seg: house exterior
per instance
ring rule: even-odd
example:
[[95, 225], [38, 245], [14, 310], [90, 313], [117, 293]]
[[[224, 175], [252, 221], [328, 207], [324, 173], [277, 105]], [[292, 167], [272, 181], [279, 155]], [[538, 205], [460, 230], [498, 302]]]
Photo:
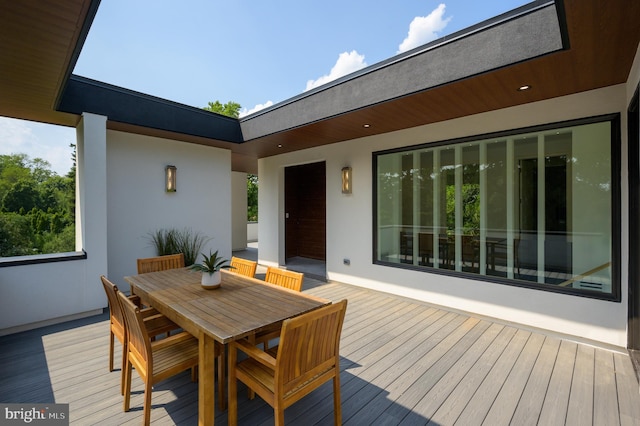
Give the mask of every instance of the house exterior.
[[[311, 257], [325, 261], [328, 279], [409, 297], [454, 309], [617, 347], [640, 349], [638, 245], [639, 163], [640, 5], [622, 0], [609, 2], [605, 11], [597, 0], [537, 1], [463, 31], [390, 59], [237, 121], [70, 74], [74, 55], [61, 55], [47, 87], [35, 94], [28, 90], [30, 76], [16, 73], [0, 81], [2, 87], [18, 87], [0, 106], [1, 115], [73, 126], [78, 129], [78, 253], [43, 259], [10, 259], [0, 264], [0, 333], [9, 333], [50, 321], [97, 312], [107, 304], [96, 278], [103, 273], [122, 285], [122, 277], [135, 273], [135, 258], [154, 254], [145, 236], [156, 228], [188, 226], [213, 238], [208, 244], [230, 257], [242, 225], [235, 219], [243, 208], [243, 178], [247, 172], [259, 174], [259, 262], [266, 265], [285, 265], [291, 256]], [[85, 25], [56, 40], [77, 55], [99, 2], [77, 0], [69, 12]], [[34, 11], [19, 3], [1, 6], [23, 22], [44, 22], [52, 16], [45, 4]], [[162, 186], [165, 165], [177, 166], [178, 192], [167, 195]], [[35, 59], [16, 53], [5, 66], [15, 70]], [[341, 191], [344, 167], [351, 169], [351, 193]], [[21, 35], [18, 27], [4, 30], [15, 40]], [[1, 50], [13, 47], [9, 39]]]

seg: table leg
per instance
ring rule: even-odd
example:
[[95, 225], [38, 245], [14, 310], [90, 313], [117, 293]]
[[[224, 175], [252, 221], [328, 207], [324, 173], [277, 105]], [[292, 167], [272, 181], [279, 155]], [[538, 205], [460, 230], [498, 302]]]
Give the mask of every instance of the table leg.
[[215, 409], [215, 385], [214, 381], [215, 375], [215, 361], [218, 349], [213, 338], [201, 332], [199, 339], [199, 371], [198, 394], [198, 424], [202, 426], [214, 425]]

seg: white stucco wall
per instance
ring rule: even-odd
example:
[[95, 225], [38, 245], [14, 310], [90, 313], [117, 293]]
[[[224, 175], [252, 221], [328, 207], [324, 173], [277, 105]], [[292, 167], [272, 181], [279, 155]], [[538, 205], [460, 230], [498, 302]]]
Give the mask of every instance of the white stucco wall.
[[[203, 248], [217, 250], [230, 259], [232, 243], [231, 151], [198, 145], [106, 130], [106, 118], [86, 113], [78, 128], [78, 168], [76, 241], [77, 249], [87, 251], [86, 259], [0, 268], [0, 335], [11, 333], [78, 317], [100, 313], [108, 304], [98, 277], [104, 273], [125, 291], [130, 290], [122, 277], [136, 273], [136, 258], [156, 255], [148, 237], [149, 233], [160, 228], [188, 228], [212, 238]], [[169, 164], [177, 166], [177, 193], [166, 193], [164, 189], [164, 168]]]
[[[107, 141], [108, 235], [108, 277], [126, 291], [130, 289], [123, 279], [125, 275], [136, 274], [136, 258], [155, 256], [155, 250], [149, 239], [149, 233], [162, 228], [187, 228], [213, 238], [203, 247], [203, 251], [218, 250], [226, 259], [231, 257], [231, 214], [232, 208], [231, 185], [231, 156], [228, 150], [108, 130]], [[177, 193], [166, 193], [164, 186], [165, 165], [174, 165], [177, 169]]]
[[[324, 146], [259, 160], [259, 177], [261, 184], [259, 199], [260, 244], [259, 259], [262, 264], [284, 264], [284, 168], [291, 165], [326, 160], [327, 182], [327, 272], [329, 279], [401, 295], [465, 311], [624, 347], [626, 343], [627, 303], [626, 287], [627, 253], [622, 255], [622, 301], [617, 303], [535, 290], [376, 265], [372, 264], [372, 153], [376, 151], [549, 123], [613, 113], [621, 113], [622, 129], [626, 129], [627, 98], [625, 84], [613, 87], [477, 115], [421, 127]], [[344, 196], [340, 190], [340, 169], [347, 165], [353, 167], [353, 194]], [[626, 201], [622, 203], [623, 252], [627, 246]], [[626, 131], [621, 144], [623, 167], [626, 163]], [[623, 195], [626, 190], [626, 173], [622, 174]], [[343, 258], [350, 258], [350, 266], [343, 265]]]

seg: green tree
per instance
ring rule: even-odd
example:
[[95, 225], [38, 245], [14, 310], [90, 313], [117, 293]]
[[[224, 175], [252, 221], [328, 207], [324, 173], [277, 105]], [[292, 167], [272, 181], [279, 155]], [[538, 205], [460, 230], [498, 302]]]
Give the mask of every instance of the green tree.
[[34, 242], [34, 235], [31, 226], [31, 222], [28, 217], [15, 213], [5, 213], [0, 215], [0, 256], [4, 257], [29, 255], [37, 253]]
[[26, 154], [14, 154], [10, 155], [0, 155], [0, 203], [6, 194], [17, 181], [30, 178], [31, 172], [27, 165], [28, 157]]
[[2, 199], [2, 211], [9, 212], [31, 211], [32, 209], [41, 207], [40, 194], [37, 189], [36, 182], [32, 179], [21, 179], [12, 185], [12, 186]]
[[239, 118], [240, 108], [241, 110], [241, 104], [231, 101], [224, 104], [217, 100], [214, 102], [208, 102], [208, 105], [202, 109], [220, 114], [231, 117], [235, 118]]
[[65, 176], [59, 176], [51, 170], [48, 162], [38, 158], [32, 160], [25, 154], [0, 155], [0, 256], [15, 256], [46, 253], [73, 251], [75, 247], [75, 145], [71, 145], [74, 150], [73, 154], [74, 166]]
[[247, 194], [248, 208], [247, 221], [258, 221], [258, 175], [249, 174], [247, 177]]

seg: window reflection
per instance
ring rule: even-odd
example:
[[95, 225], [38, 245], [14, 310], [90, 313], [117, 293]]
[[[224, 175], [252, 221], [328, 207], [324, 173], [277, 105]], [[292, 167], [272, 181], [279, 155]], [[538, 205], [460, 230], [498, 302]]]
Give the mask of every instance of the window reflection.
[[385, 263], [407, 264], [427, 270], [433, 268], [511, 279], [538, 285], [611, 293], [611, 122], [602, 122], [536, 133], [432, 147], [376, 155], [377, 191], [377, 235], [376, 260]]

